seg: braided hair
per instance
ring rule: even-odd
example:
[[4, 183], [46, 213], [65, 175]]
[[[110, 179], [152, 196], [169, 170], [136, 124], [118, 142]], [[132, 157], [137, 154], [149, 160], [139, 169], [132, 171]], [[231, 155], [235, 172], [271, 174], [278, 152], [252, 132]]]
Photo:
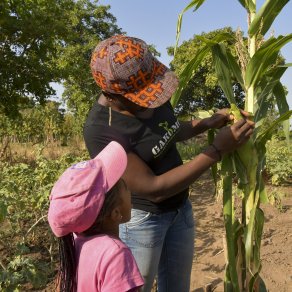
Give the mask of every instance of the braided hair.
[[75, 242], [73, 237], [73, 233], [69, 233], [69, 234], [59, 238], [59, 258], [60, 264], [58, 281], [59, 287], [61, 292], [74, 292], [77, 290], [76, 279], [76, 269], [75, 246]]
[[[76, 292], [77, 290], [76, 268], [77, 266], [75, 254], [75, 243], [73, 233], [69, 233], [69, 234], [59, 238], [59, 258], [60, 264], [58, 280], [59, 290], [61, 292]], [[92, 226], [81, 234], [85, 236], [89, 236], [96, 235], [102, 233], [103, 229], [103, 224], [104, 220], [118, 204], [120, 199], [119, 194], [121, 183], [125, 183], [120, 179], [113, 187], [113, 188], [106, 193], [104, 202], [99, 214], [96, 219]]]

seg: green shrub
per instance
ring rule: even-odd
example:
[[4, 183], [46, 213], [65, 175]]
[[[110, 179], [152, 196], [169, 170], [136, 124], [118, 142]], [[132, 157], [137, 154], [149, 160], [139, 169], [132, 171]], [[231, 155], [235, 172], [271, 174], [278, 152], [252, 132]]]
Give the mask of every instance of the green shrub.
[[207, 141], [204, 139], [198, 138], [194, 138], [185, 142], [181, 142], [177, 143], [177, 148], [181, 156], [183, 161], [188, 161], [194, 158], [194, 156], [195, 156], [202, 152], [205, 147], [207, 146]]
[[286, 140], [274, 136], [267, 144], [266, 166], [268, 174], [271, 176], [271, 184], [278, 185], [288, 183], [292, 183], [292, 150], [290, 145], [288, 145]]
[[54, 277], [55, 271], [54, 259], [56, 258], [57, 246], [56, 241], [49, 228], [47, 221], [47, 214], [49, 203], [49, 194], [53, 185], [61, 173], [67, 168], [74, 163], [88, 159], [87, 153], [83, 152], [78, 155], [67, 154], [58, 159], [53, 160], [45, 158], [40, 152], [35, 160], [28, 163], [16, 163], [12, 164], [5, 162], [0, 162], [0, 179], [1, 183], [0, 188], [0, 243], [3, 248], [0, 255], [0, 291], [27, 291], [28, 287], [39, 288], [45, 286], [50, 277]]

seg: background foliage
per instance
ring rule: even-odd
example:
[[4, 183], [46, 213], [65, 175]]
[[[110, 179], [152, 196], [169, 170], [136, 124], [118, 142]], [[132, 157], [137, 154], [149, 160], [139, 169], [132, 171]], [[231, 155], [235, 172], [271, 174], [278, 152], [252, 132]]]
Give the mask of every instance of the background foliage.
[[[177, 108], [178, 114], [183, 115], [201, 109], [224, 108], [230, 105], [218, 83], [212, 62], [212, 54], [208, 53], [206, 57], [202, 61], [196, 70], [189, 82], [186, 86], [181, 95]], [[182, 43], [177, 49], [176, 56], [171, 63], [171, 67], [177, 74], [179, 76], [185, 67], [197, 53], [204, 46], [204, 42], [202, 42], [201, 37], [204, 37], [211, 40], [218, 34], [223, 33], [229, 33], [235, 37], [224, 42], [231, 50], [234, 56], [237, 48], [235, 47], [236, 33], [229, 27], [226, 28], [215, 30], [208, 33], [203, 33], [200, 35], [196, 35], [191, 39]], [[244, 103], [244, 93], [239, 83], [234, 78], [233, 84], [234, 94], [237, 102], [243, 109]], [[169, 55], [173, 56], [174, 52], [174, 47], [169, 47], [168, 50]]]
[[[0, 291], [20, 291], [44, 288], [55, 276], [57, 267], [56, 240], [50, 231], [46, 220], [48, 204], [48, 195], [53, 184], [61, 173], [71, 164], [89, 158], [82, 143], [80, 143], [83, 123], [89, 109], [100, 92], [93, 79], [88, 66], [92, 50], [98, 42], [114, 34], [122, 33], [122, 29], [117, 26], [115, 17], [109, 11], [109, 7], [100, 5], [98, 1], [80, 0], [1, 0], [0, 6], [0, 167]], [[228, 103], [222, 91], [217, 85], [217, 80], [211, 61], [211, 55], [207, 55], [182, 95], [177, 111], [178, 115], [192, 114], [194, 110], [226, 107]], [[291, 150], [278, 135], [267, 146], [267, 170], [272, 182], [276, 184], [291, 183]], [[176, 57], [171, 66], [178, 74], [203, 45], [199, 35], [179, 46]], [[202, 137], [177, 146], [183, 158], [186, 162], [206, 146], [206, 137]], [[65, 89], [62, 100], [56, 101], [52, 82], [62, 83]], [[241, 86], [234, 81], [233, 88], [238, 104], [243, 104], [244, 98]], [[226, 32], [236, 35], [229, 27], [200, 35], [211, 40], [218, 34]], [[225, 41], [233, 53], [237, 50], [233, 41]], [[153, 44], [150, 48], [155, 56], [159, 55]], [[173, 55], [173, 48], [168, 48], [169, 55]]]
[[50, 230], [47, 221], [47, 213], [49, 202], [48, 198], [51, 189], [54, 183], [62, 172], [73, 163], [88, 159], [88, 155], [85, 151], [81, 152], [77, 155], [67, 154], [63, 155], [58, 159], [49, 159], [42, 155], [43, 148], [37, 148], [36, 159], [32, 161], [14, 163], [0, 162], [0, 179], [1, 183], [0, 190], [0, 245], [5, 254], [1, 256], [0, 291], [15, 291], [32, 288], [39, 288], [43, 287], [55, 276], [55, 272], [57, 259], [57, 242]]

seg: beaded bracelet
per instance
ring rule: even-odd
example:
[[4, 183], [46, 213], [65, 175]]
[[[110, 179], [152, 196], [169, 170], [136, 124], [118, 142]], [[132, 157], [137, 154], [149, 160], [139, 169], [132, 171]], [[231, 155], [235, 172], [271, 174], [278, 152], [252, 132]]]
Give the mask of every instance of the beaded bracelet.
[[219, 157], [220, 162], [222, 160], [222, 156], [221, 152], [214, 144], [210, 144], [210, 146], [212, 146], [215, 150]]

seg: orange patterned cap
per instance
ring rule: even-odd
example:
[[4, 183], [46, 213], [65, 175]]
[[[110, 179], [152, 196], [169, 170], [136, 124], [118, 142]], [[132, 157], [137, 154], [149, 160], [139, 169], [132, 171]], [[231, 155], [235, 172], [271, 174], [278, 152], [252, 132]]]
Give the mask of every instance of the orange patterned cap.
[[97, 84], [106, 92], [123, 95], [126, 98], [142, 107], [153, 108], [160, 106], [170, 99], [176, 89], [178, 84], [178, 80], [174, 73], [164, 65], [157, 60], [150, 52], [146, 43], [140, 39], [123, 35], [116, 35], [101, 42], [97, 45], [92, 55], [90, 66], [94, 78]]

